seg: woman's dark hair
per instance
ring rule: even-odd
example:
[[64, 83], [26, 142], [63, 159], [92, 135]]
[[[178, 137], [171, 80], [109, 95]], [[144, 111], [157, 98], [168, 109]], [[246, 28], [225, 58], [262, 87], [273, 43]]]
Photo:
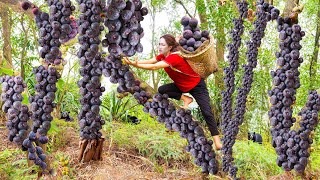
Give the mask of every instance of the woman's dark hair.
[[173, 35], [169, 34], [166, 34], [162, 36], [159, 38], [164, 38], [168, 46], [172, 46], [172, 50], [171, 48], [170, 52], [175, 52], [179, 50], [178, 47], [179, 49], [179, 43], [177, 42], [176, 41], [175, 37]]

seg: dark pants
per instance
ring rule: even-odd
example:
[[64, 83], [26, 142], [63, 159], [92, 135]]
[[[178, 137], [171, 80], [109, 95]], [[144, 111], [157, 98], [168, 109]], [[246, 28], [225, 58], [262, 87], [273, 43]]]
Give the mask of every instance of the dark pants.
[[[194, 97], [199, 106], [210, 131], [211, 135], [214, 136], [219, 134], [217, 127], [217, 123], [215, 122], [213, 113], [210, 104], [210, 99], [208, 91], [205, 82], [202, 78], [201, 81], [192, 89], [187, 93], [189, 93]], [[169, 97], [178, 100], [180, 100], [183, 92], [173, 83], [169, 83], [171, 84], [166, 84], [158, 88], [158, 92], [161, 94], [168, 94]]]

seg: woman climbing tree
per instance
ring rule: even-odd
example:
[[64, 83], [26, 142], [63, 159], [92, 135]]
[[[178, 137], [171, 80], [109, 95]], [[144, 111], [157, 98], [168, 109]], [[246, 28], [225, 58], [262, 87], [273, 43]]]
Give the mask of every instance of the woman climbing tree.
[[126, 63], [135, 67], [148, 70], [157, 70], [162, 68], [166, 71], [169, 76], [173, 81], [173, 83], [166, 84], [159, 87], [158, 92], [162, 94], [166, 93], [171, 98], [178, 100], [182, 100], [184, 104], [182, 108], [188, 108], [188, 106], [193, 100], [192, 98], [183, 94], [184, 93], [189, 93], [193, 96], [200, 107], [202, 113], [208, 126], [210, 132], [213, 137], [215, 144], [216, 149], [218, 150], [222, 148], [216, 122], [215, 122], [213, 113], [212, 112], [210, 104], [210, 99], [206, 85], [205, 81], [197, 74], [183, 58], [176, 53], [179, 48], [179, 44], [176, 42], [175, 37], [169, 34], [165, 34], [160, 38], [159, 45], [159, 55], [152, 59], [143, 61], [138, 61], [137, 57], [135, 57], [134, 61], [130, 61], [128, 58], [124, 58]]

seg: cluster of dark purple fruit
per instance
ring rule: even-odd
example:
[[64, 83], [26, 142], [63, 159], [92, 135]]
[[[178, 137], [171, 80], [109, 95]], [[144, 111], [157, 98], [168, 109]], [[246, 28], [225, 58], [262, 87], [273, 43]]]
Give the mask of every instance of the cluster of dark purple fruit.
[[73, 6], [70, 0], [62, 0], [61, 2], [58, 0], [49, 0], [47, 1], [49, 8], [49, 14], [41, 11], [39, 8], [29, 2], [23, 2], [21, 6], [25, 11], [32, 7], [32, 11], [35, 17], [36, 24], [39, 29], [39, 37], [40, 37], [38, 41], [40, 46], [42, 47], [40, 51], [40, 57], [45, 59], [47, 64], [52, 64], [59, 65], [62, 60], [61, 55], [62, 55], [59, 49], [61, 43], [64, 43], [75, 37], [77, 33], [77, 26], [74, 19], [71, 18], [71, 13], [75, 10], [75, 6]]
[[143, 20], [142, 16], [146, 15], [148, 11], [145, 7], [141, 8], [143, 3], [139, 0], [131, 0], [127, 1], [119, 0], [111, 0], [109, 4], [106, 14], [106, 18], [104, 23], [108, 28], [109, 32], [106, 37], [102, 42], [103, 46], [109, 46], [108, 50], [110, 54], [105, 58], [105, 61], [102, 67], [103, 67], [102, 74], [109, 78], [110, 82], [116, 84], [118, 83], [117, 92], [120, 93], [130, 92], [141, 105], [147, 102], [147, 100], [151, 98], [151, 94], [142, 90], [140, 86], [140, 81], [135, 79], [133, 73], [129, 70], [129, 66], [122, 63], [121, 55], [129, 56], [133, 56], [137, 52], [142, 52], [143, 47], [140, 41], [143, 35], [143, 30], [139, 22]]
[[101, 16], [100, 16], [105, 8], [105, 4], [100, 0], [78, 0], [80, 7], [80, 14], [78, 19], [79, 31], [78, 41], [81, 46], [78, 52], [78, 56], [80, 59], [80, 64], [81, 68], [79, 69], [80, 75], [83, 77], [78, 81], [78, 85], [80, 89], [81, 98], [80, 99], [80, 103], [82, 106], [78, 116], [80, 127], [80, 137], [84, 139], [90, 139], [92, 140], [101, 138], [102, 134], [100, 131], [105, 121], [101, 119], [101, 116], [99, 115], [101, 102], [100, 97], [105, 90], [101, 85], [100, 79], [102, 74], [102, 70], [101, 65], [103, 65], [103, 59], [102, 55], [99, 51], [99, 46], [101, 42], [100, 37], [99, 37], [104, 28], [101, 24], [102, 24], [103, 20]]
[[186, 16], [183, 16], [180, 22], [183, 26], [183, 35], [179, 41], [180, 46], [187, 51], [192, 52], [196, 50], [201, 46], [203, 42], [209, 39], [209, 33], [207, 30], [201, 31], [199, 27], [198, 26], [198, 20], [195, 18], [190, 18]]
[[109, 31], [102, 43], [104, 47], [108, 47], [108, 51], [115, 56], [119, 56], [122, 54], [125, 56], [133, 56], [137, 52], [141, 53], [143, 51], [143, 47], [140, 41], [144, 34], [143, 29], [141, 26], [140, 21], [144, 20], [143, 16], [147, 15], [148, 11], [146, 7], [142, 7], [142, 3], [141, 0], [127, 0], [129, 1], [121, 0], [109, 0], [106, 12], [106, 18], [104, 22]]
[[52, 26], [49, 21], [49, 15], [46, 13], [39, 10], [37, 10], [35, 16], [36, 14], [36, 18], [35, 18], [37, 26], [39, 29], [39, 37], [38, 41], [40, 46], [42, 47], [40, 51], [40, 57], [45, 59], [46, 64], [53, 64], [58, 65], [62, 62], [61, 52], [59, 48], [61, 44], [59, 40], [60, 31], [59, 28], [61, 28], [57, 23], [53, 26]]
[[[292, 109], [289, 107], [282, 104], [283, 107], [280, 109], [276, 107], [278, 105], [273, 105], [270, 110], [269, 113], [271, 124], [272, 126], [271, 131], [273, 139], [272, 143], [276, 150], [278, 157], [276, 161], [277, 165], [287, 171], [294, 169], [299, 173], [303, 173], [308, 163], [308, 159], [310, 155], [309, 149], [313, 141], [309, 134], [314, 130], [318, 123], [318, 113], [320, 109], [320, 95], [315, 91], [310, 91], [307, 102], [304, 109], [300, 113], [299, 111], [299, 116], [301, 116], [300, 127], [298, 131], [294, 130], [290, 130], [290, 128], [296, 120], [296, 119], [292, 117]], [[280, 99], [280, 102], [276, 104], [282, 103]], [[281, 92], [276, 93], [280, 94]]]
[[[102, 67], [103, 67], [102, 74], [109, 78], [110, 82], [116, 84], [118, 83], [117, 92], [120, 93], [128, 92], [135, 93], [141, 93], [141, 96], [136, 98], [140, 104], [144, 104], [151, 96], [151, 94], [141, 91], [140, 85], [140, 81], [135, 80], [133, 73], [129, 70], [129, 66], [122, 63], [121, 55], [129, 56], [133, 56], [137, 52], [142, 52], [142, 44], [139, 42], [143, 35], [143, 30], [139, 22], [143, 20], [142, 15], [146, 15], [148, 11], [145, 7], [141, 8], [143, 3], [139, 0], [128, 1], [118, 0], [113, 0], [109, 2], [104, 23], [108, 28], [109, 32], [106, 37], [102, 42], [103, 46], [109, 46], [108, 50], [110, 54], [106, 57]], [[112, 13], [117, 12], [114, 14]]]
[[176, 109], [173, 103], [169, 102], [167, 93], [162, 95], [157, 93], [153, 97], [151, 101], [147, 101], [144, 105], [143, 111], [150, 114], [153, 118], [157, 116], [157, 121], [160, 123], [165, 123], [165, 127], [169, 130], [172, 130], [180, 133], [180, 136], [188, 140], [188, 144], [185, 149], [195, 158], [194, 163], [202, 168], [202, 172], [205, 173], [216, 174], [218, 171], [218, 163], [215, 158], [215, 154], [212, 148], [213, 140], [207, 140], [201, 127], [198, 122], [192, 119], [191, 111], [182, 109]]
[[[132, 94], [135, 92], [139, 93], [141, 90], [140, 85], [140, 81], [136, 80], [133, 74], [129, 69], [128, 65], [122, 63], [121, 55], [132, 56], [137, 52], [136, 49], [138, 46], [142, 49], [143, 48], [140, 42], [143, 34], [143, 30], [139, 22], [143, 20], [142, 14], [145, 15], [147, 14], [147, 8], [141, 8], [142, 4], [140, 0], [129, 1], [119, 0], [112, 0], [108, 2], [108, 7], [106, 11], [106, 18], [104, 21], [105, 27], [106, 25], [109, 31], [102, 43], [103, 47], [108, 47], [109, 55], [105, 58], [103, 63], [101, 63], [102, 70], [102, 74], [107, 77], [109, 77], [110, 82], [114, 84], [118, 83], [117, 92], [120, 93], [131, 92]], [[151, 94], [145, 93], [145, 96], [140, 96], [140, 101], [138, 97], [137, 99], [141, 105], [144, 103], [151, 97]]]
[[117, 91], [119, 93], [121, 93], [130, 92], [134, 97], [140, 104], [144, 104], [148, 101], [147, 100], [151, 98], [152, 94], [141, 89], [139, 80], [136, 80], [133, 74], [129, 69], [129, 66], [125, 64], [122, 64], [121, 58], [114, 56], [110, 51], [110, 55], [108, 55], [105, 59], [104, 63], [102, 63], [101, 67], [103, 67], [102, 74], [107, 77], [109, 77], [110, 82], [114, 84], [118, 84]]
[[78, 33], [78, 27], [76, 19], [72, 16], [70, 16], [71, 21], [71, 25], [70, 23], [72, 30], [70, 34], [68, 34], [68, 39], [67, 37], [65, 41], [62, 41], [60, 38], [61, 43], [65, 43], [70, 40], [74, 38], [75, 38]]
[[[150, 114], [153, 117], [159, 116], [158, 119], [159, 122], [165, 122], [164, 119], [165, 116], [170, 116], [173, 112], [175, 109], [175, 108], [172, 103], [169, 102], [168, 98], [169, 98], [167, 94], [162, 94], [164, 95], [159, 94], [155, 94], [152, 98], [151, 101], [147, 101], [144, 105], [143, 111]], [[142, 96], [143, 98], [143, 94], [141, 94], [145, 91], [141, 91], [143, 92], [139, 94], [139, 92], [135, 92], [134, 97], [137, 99]], [[168, 128], [167, 126], [167, 128], [172, 130], [172, 128]]]
[[51, 113], [57, 104], [53, 102], [55, 98], [55, 93], [57, 90], [56, 83], [60, 76], [56, 69], [52, 67], [47, 68], [43, 66], [39, 66], [38, 68], [33, 68], [33, 72], [35, 75], [37, 83], [35, 86], [36, 95], [29, 97], [30, 109], [32, 113], [31, 119], [33, 119], [32, 132], [37, 134], [38, 136], [36, 139], [42, 144], [46, 144], [48, 141], [47, 133], [51, 126], [50, 122], [54, 119], [51, 115]]
[[[229, 61], [229, 67], [224, 68], [224, 82], [226, 89], [227, 90], [222, 91], [223, 102], [222, 103], [222, 109], [223, 129], [227, 128], [229, 123], [231, 122], [232, 114], [232, 95], [235, 89], [234, 85], [235, 77], [234, 73], [238, 70], [239, 62], [238, 64], [239, 54], [239, 48], [241, 44], [241, 35], [242, 35], [244, 31], [243, 20], [245, 17], [241, 16], [237, 19], [233, 19], [234, 27], [234, 28], [231, 33], [232, 43], [228, 44], [227, 46], [229, 53], [227, 57]], [[237, 4], [240, 15], [247, 11], [247, 7], [248, 5], [245, 1], [243, 2], [238, 2]]]
[[75, 36], [77, 30], [73, 28], [74, 24], [72, 26], [72, 21], [70, 17], [72, 13], [75, 10], [75, 6], [73, 6], [70, 0], [62, 0], [61, 2], [58, 0], [49, 0], [47, 1], [49, 8], [49, 22], [50, 22], [53, 29], [52, 31], [47, 33], [51, 33], [53, 39], [60, 39], [60, 42], [64, 42], [69, 41], [70, 37]]
[[234, 145], [236, 137], [239, 131], [239, 127], [243, 122], [246, 105], [247, 96], [250, 91], [253, 80], [253, 70], [257, 65], [258, 48], [261, 44], [261, 40], [264, 36], [264, 32], [268, 21], [277, 19], [279, 15], [279, 10], [262, 0], [257, 2], [257, 12], [256, 14], [257, 18], [254, 23], [255, 30], [250, 31], [251, 39], [246, 43], [247, 47], [247, 51], [246, 55], [248, 64], [243, 65], [244, 73], [242, 83], [242, 87], [237, 89], [236, 105], [233, 113], [232, 108], [232, 100], [231, 96], [235, 90], [234, 85], [234, 72], [238, 70], [238, 63], [239, 53], [238, 49], [241, 44], [241, 40], [240, 35], [243, 34], [244, 27], [242, 18], [246, 18], [247, 14], [248, 6], [247, 2], [237, 2], [240, 14], [240, 18], [234, 20], [235, 30], [231, 32], [233, 44], [228, 45], [229, 51], [228, 59], [230, 60], [230, 67], [225, 69], [225, 73], [226, 75], [224, 79], [227, 89], [227, 90], [222, 93], [223, 99], [222, 107], [223, 111], [222, 117], [225, 121], [222, 126], [224, 135], [223, 142], [224, 145], [222, 151], [224, 153], [223, 162], [223, 169], [225, 172], [229, 171], [230, 175], [235, 178], [236, 177], [237, 169], [234, 165], [232, 168], [233, 157], [232, 156], [232, 146]]
[[[293, 153], [291, 154], [290, 154], [287, 149], [287, 153], [289, 161], [293, 162], [293, 159], [299, 158], [299, 162], [298, 164], [296, 160], [296, 166], [295, 164], [294, 168], [297, 172], [302, 173], [305, 169], [305, 168], [308, 163], [308, 158], [310, 154], [308, 150], [313, 142], [312, 138], [310, 136], [311, 132], [314, 131], [319, 122], [318, 116], [319, 118], [320, 104], [320, 94], [315, 91], [310, 91], [309, 94], [307, 102], [304, 108], [300, 111], [298, 115], [302, 117], [299, 123], [300, 127], [296, 134], [299, 134], [301, 139], [299, 142], [296, 141], [297, 139], [294, 134], [294, 131], [290, 132], [292, 133], [291, 139], [292, 137], [295, 143], [295, 145], [288, 143], [288, 147], [292, 150], [294, 150], [294, 147], [299, 145], [300, 149], [298, 153], [298, 156], [295, 156], [294, 151], [290, 151]], [[288, 142], [293, 142], [293, 141], [288, 139], [287, 143]], [[278, 165], [282, 163], [278, 161]], [[288, 161], [288, 165], [289, 167], [289, 163]]]
[[42, 168], [43, 170], [47, 168], [47, 165], [45, 161], [46, 160], [46, 156], [44, 153], [42, 148], [36, 144], [37, 140], [37, 135], [35, 132], [31, 131], [30, 132], [27, 139], [24, 140], [22, 146], [23, 144], [24, 150], [28, 150], [28, 159], [34, 161], [34, 163]]
[[[129, 70], [129, 66], [125, 64], [122, 64], [122, 62], [121, 57], [116, 57], [111, 51], [109, 55], [105, 58], [105, 62], [101, 65], [103, 65], [102, 74], [109, 78], [110, 82], [116, 84], [118, 83], [119, 85], [117, 88], [117, 92], [120, 93], [129, 92], [133, 93], [139, 91], [140, 91], [140, 81], [136, 80], [135, 79], [133, 73]], [[145, 102], [148, 99], [143, 99], [142, 98], [141, 103]], [[151, 97], [150, 94], [149, 97]]]
[[276, 53], [277, 63], [279, 67], [276, 71], [271, 71], [271, 75], [273, 79], [273, 89], [268, 92], [270, 99], [271, 106], [268, 114], [270, 119], [272, 139], [272, 144], [275, 148], [278, 155], [277, 161], [277, 165], [288, 171], [294, 169], [300, 173], [304, 172], [306, 166], [308, 161], [309, 153], [308, 149], [313, 142], [309, 135], [314, 129], [318, 122], [318, 112], [320, 109], [320, 98], [316, 91], [310, 91], [309, 93], [308, 100], [304, 109], [298, 114], [302, 117], [300, 123], [300, 129], [297, 131], [290, 129], [297, 120], [292, 116], [293, 111], [292, 106], [296, 99], [295, 97], [296, 91], [300, 86], [299, 72], [298, 68], [303, 61], [303, 59], [300, 55], [299, 50], [302, 48], [299, 42], [301, 41], [305, 33], [298, 24], [293, 24], [292, 19], [279, 17], [277, 20], [278, 24], [279, 37], [280, 41], [279, 43], [280, 51]]
[[232, 155], [232, 148], [235, 142], [236, 134], [239, 128], [235, 121], [232, 121], [232, 94], [234, 93], [235, 87], [234, 81], [235, 81], [235, 73], [238, 69], [239, 65], [238, 61], [239, 57], [239, 48], [241, 44], [241, 36], [244, 31], [243, 19], [246, 18], [246, 13], [248, 9], [248, 3], [245, 1], [240, 2], [238, 0], [237, 5], [239, 13], [239, 18], [233, 20], [234, 28], [231, 32], [232, 43], [228, 44], [227, 47], [229, 51], [227, 58], [229, 61], [229, 67], [224, 68], [224, 82], [226, 89], [222, 93], [222, 132], [224, 136], [222, 140], [223, 145], [222, 150], [223, 155], [222, 170], [225, 172], [229, 172], [234, 178], [237, 170], [236, 167], [232, 167], [233, 158]]
[[[47, 115], [42, 112], [49, 110], [47, 108], [36, 111], [36, 113], [43, 113], [41, 117], [42, 123], [41, 129], [35, 130], [34, 123], [38, 122], [40, 128], [41, 121], [34, 121], [32, 129], [28, 134], [29, 129], [28, 126], [28, 120], [38, 115], [32, 114], [29, 110], [27, 105], [22, 104], [23, 97], [21, 93], [23, 92], [26, 85], [23, 81], [22, 77], [18, 76], [14, 77], [9, 76], [5, 76], [0, 78], [0, 82], [2, 86], [2, 92], [1, 99], [4, 103], [2, 109], [7, 115], [8, 121], [6, 125], [9, 130], [9, 140], [14, 141], [17, 145], [21, 145], [23, 151], [28, 151], [28, 159], [33, 161], [43, 169], [47, 169], [47, 165], [45, 162], [46, 157], [43, 153], [43, 149], [32, 142], [38, 141], [45, 144], [48, 140], [46, 136], [46, 131], [50, 129], [50, 119], [47, 119]], [[42, 95], [46, 96], [44, 91], [41, 95], [36, 95], [35, 99], [36, 98], [44, 104], [43, 100], [39, 97]], [[40, 137], [37, 136], [40, 135]]]
[[[61, 63], [61, 52], [59, 48], [61, 44], [59, 40], [60, 30], [55, 28], [61, 28], [57, 26], [52, 26], [50, 22], [49, 21], [49, 14], [41, 11], [41, 10], [36, 7], [35, 6], [32, 10], [35, 16], [35, 18], [36, 24], [39, 30], [39, 37], [38, 41], [40, 46], [42, 47], [40, 51], [40, 57], [45, 59], [46, 63], [49, 64], [55, 64], [57, 65]], [[30, 2], [26, 2], [23, 4], [27, 4]]]
[[46, 169], [45, 157], [40, 146], [38, 146], [38, 143], [45, 144], [48, 142], [47, 132], [50, 130], [52, 118], [51, 113], [56, 105], [54, 102], [56, 89], [56, 83], [61, 76], [54, 66], [50, 65], [59, 65], [62, 61], [62, 55], [59, 49], [61, 42], [63, 42], [70, 38], [74, 32], [71, 25], [72, 22], [70, 16], [75, 9], [70, 0], [64, 0], [61, 2], [58, 0], [48, 0], [49, 12], [50, 14], [43, 12], [36, 6], [28, 2], [23, 2], [22, 7], [25, 11], [32, 7], [32, 11], [35, 16], [36, 24], [39, 30], [39, 35], [40, 37], [38, 41], [42, 48], [40, 51], [40, 57], [45, 59], [45, 66], [41, 66], [33, 69], [37, 83], [35, 86], [36, 95], [29, 97], [30, 109], [32, 113], [31, 118], [34, 121], [28, 137], [23, 142], [23, 150], [29, 150], [29, 159], [34, 160], [35, 164], [40, 166], [42, 169]]
[[235, 112], [234, 120], [240, 125], [243, 123], [244, 115], [246, 107], [246, 100], [248, 95], [250, 91], [253, 80], [253, 69], [257, 66], [258, 48], [260, 47], [262, 38], [264, 37], [264, 32], [269, 21], [277, 19], [280, 13], [278, 9], [268, 3], [260, 0], [257, 4], [258, 9], [256, 13], [257, 18], [254, 23], [255, 30], [251, 31], [250, 32], [251, 37], [250, 41], [246, 42], [247, 48], [246, 56], [247, 58], [247, 64], [243, 65], [244, 73], [242, 81], [242, 88], [239, 88], [238, 90]]
[[22, 104], [23, 97], [22, 93], [26, 87], [26, 85], [23, 81], [22, 76], [16, 76], [16, 77], [5, 75], [7, 76], [0, 77], [0, 83], [2, 87], [1, 101], [3, 101], [2, 109], [6, 114], [7, 120], [6, 126], [9, 130], [8, 138], [12, 143], [12, 141], [18, 145], [22, 145], [23, 140], [26, 138], [28, 129], [28, 121], [30, 118], [30, 113], [27, 105]]
[[140, 83], [140, 81], [135, 81], [138, 82], [131, 90], [130, 93], [132, 93], [134, 98], [140, 103], [138, 104], [140, 104], [144, 105], [151, 97], [152, 99], [152, 94], [141, 89], [139, 85]]

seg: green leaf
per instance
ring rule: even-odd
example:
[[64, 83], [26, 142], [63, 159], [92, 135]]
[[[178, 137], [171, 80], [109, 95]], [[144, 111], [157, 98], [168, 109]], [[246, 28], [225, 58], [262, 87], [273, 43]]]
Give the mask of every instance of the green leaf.
[[0, 74], [3, 74], [10, 75], [10, 76], [14, 75], [14, 71], [15, 70], [11, 69], [0, 67]]
[[50, 131], [49, 129], [48, 133], [58, 132], [59, 131], [59, 127], [57, 125], [53, 120], [51, 123]]
[[26, 104], [28, 104], [28, 97], [27, 93], [22, 93], [23, 99], [22, 104], [28, 105]]
[[58, 89], [63, 89], [63, 85], [66, 83], [63, 81], [64, 80], [60, 78], [57, 83], [58, 84], [56, 84]]

